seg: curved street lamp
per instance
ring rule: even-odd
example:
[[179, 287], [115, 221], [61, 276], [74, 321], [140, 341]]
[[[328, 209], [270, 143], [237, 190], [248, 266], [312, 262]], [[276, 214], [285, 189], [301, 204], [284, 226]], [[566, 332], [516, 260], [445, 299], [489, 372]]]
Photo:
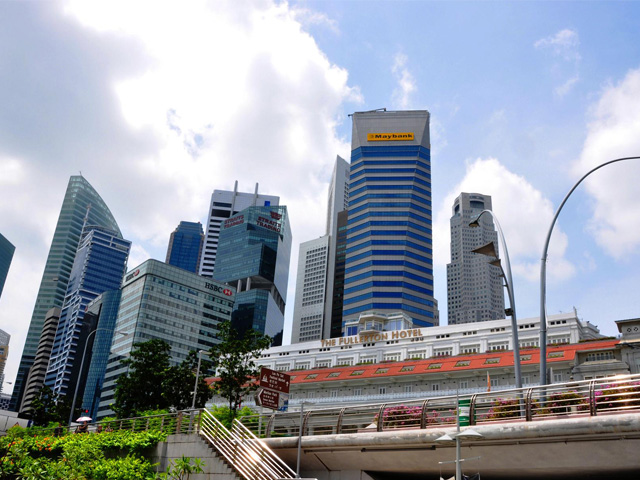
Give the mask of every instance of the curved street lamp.
[[505, 310], [505, 314], [511, 315], [512, 325], [512, 331], [516, 388], [522, 388], [521, 364], [519, 348], [518, 329], [512, 276], [510, 262], [506, 242], [499, 222], [494, 213], [490, 210], [484, 210], [475, 216], [473, 221], [469, 223], [469, 227], [476, 227], [480, 226], [479, 220], [482, 215], [486, 213], [490, 214], [494, 220], [499, 237], [502, 244], [506, 268], [506, 273], [503, 269], [499, 258], [494, 246], [493, 242], [473, 250], [473, 252], [496, 258], [490, 264], [499, 267], [502, 275], [505, 279], [505, 284], [509, 300], [510, 308]]
[[639, 156], [623, 157], [608, 161], [590, 170], [578, 180], [564, 198], [557, 210], [553, 218], [547, 234], [543, 249], [541, 261], [540, 286], [540, 384], [543, 386], [548, 384], [546, 361], [547, 333], [546, 310], [546, 265], [548, 248], [552, 232], [559, 214], [569, 197], [584, 179], [592, 173], [605, 166], [617, 162], [635, 159], [640, 159], [640, 155]]

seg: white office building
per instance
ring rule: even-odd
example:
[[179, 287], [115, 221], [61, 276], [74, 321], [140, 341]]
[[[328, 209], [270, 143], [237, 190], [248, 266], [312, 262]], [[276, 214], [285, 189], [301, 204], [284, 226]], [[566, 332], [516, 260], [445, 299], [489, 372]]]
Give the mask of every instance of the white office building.
[[221, 223], [225, 220], [245, 209], [252, 206], [279, 206], [279, 197], [275, 196], [265, 195], [258, 193], [258, 182], [256, 184], [254, 193], [248, 193], [238, 192], [238, 183], [236, 180], [233, 191], [219, 190], [214, 190], [211, 199], [210, 209], [209, 209], [205, 242], [200, 261], [199, 274], [203, 276], [213, 278], [214, 269], [221, 227]]

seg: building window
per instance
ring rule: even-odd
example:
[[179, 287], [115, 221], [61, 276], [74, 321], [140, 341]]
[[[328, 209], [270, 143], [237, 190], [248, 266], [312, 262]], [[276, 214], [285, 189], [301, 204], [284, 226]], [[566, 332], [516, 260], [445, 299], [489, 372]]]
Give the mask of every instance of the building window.
[[554, 373], [553, 378], [554, 383], [560, 383], [563, 381], [563, 377], [562, 373]]
[[338, 397], [338, 390], [331, 390], [330, 395], [331, 398], [335, 398]]
[[590, 362], [594, 361], [615, 360], [614, 353], [611, 351], [607, 351], [605, 352], [599, 352], [589, 353], [587, 356], [586, 361]]
[[412, 390], [412, 385], [405, 385], [404, 388], [404, 392], [406, 393], [410, 393], [414, 390]]
[[386, 387], [379, 387], [379, 394], [381, 395], [385, 395], [386, 393]]
[[432, 391], [439, 391], [440, 389], [440, 385], [438, 384], [432, 384]]
[[355, 388], [353, 393], [355, 396], [359, 396], [362, 395], [362, 389], [358, 388], [356, 390]]
[[469, 384], [467, 380], [462, 380], [458, 382], [458, 388], [461, 389], [465, 389], [469, 388]]

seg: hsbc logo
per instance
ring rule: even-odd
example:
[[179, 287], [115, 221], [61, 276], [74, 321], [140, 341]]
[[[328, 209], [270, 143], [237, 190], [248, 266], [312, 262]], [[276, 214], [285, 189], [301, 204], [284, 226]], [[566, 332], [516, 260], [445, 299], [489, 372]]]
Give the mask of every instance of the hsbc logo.
[[233, 291], [227, 288], [207, 282], [205, 282], [205, 288], [206, 288], [213, 291], [217, 293], [222, 293], [227, 296], [229, 296], [233, 295]]
[[139, 269], [135, 269], [137, 270], [127, 276], [125, 279], [125, 281], [128, 281], [135, 277], [139, 275], [140, 270]]

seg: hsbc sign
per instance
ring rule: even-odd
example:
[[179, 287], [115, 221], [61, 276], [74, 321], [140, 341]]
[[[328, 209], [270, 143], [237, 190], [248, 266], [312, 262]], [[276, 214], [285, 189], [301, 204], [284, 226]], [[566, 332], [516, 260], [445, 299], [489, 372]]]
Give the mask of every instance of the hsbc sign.
[[230, 289], [223, 286], [217, 285], [207, 282], [206, 281], [204, 287], [217, 293], [221, 293], [227, 296], [232, 296], [234, 292]]

